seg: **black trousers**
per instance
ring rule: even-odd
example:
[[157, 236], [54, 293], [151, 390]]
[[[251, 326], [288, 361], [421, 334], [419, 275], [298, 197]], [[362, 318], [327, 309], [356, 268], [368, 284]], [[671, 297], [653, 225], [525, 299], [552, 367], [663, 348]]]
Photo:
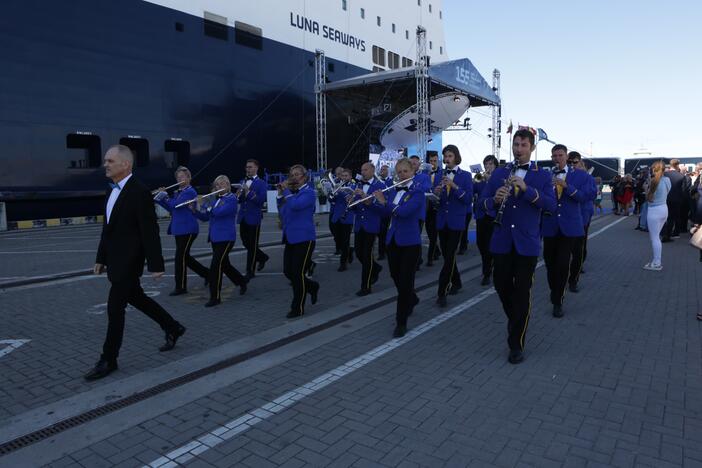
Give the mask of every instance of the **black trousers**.
[[476, 220], [476, 241], [482, 260], [482, 274], [486, 277], [490, 277], [492, 273], [493, 263], [493, 258], [489, 248], [494, 226], [494, 218], [485, 215], [481, 218]]
[[438, 244], [437, 242], [438, 232], [436, 225], [437, 212], [430, 203], [426, 210], [426, 220], [425, 227], [429, 242], [427, 254], [427, 262], [433, 262], [436, 257]]
[[511, 350], [524, 350], [525, 341], [531, 308], [531, 291], [535, 269], [537, 262], [537, 257], [519, 255], [514, 249], [508, 254], [493, 254], [494, 272], [494, 285], [503, 306], [504, 311], [508, 319], [508, 345]]
[[[335, 246], [335, 250], [338, 252], [339, 248], [336, 231], [336, 223], [331, 222], [331, 214], [330, 212], [329, 219], [329, 230], [331, 234], [334, 241]], [[330, 208], [331, 209], [334, 207]]]
[[663, 228], [661, 235], [664, 238], [668, 238], [679, 235], [680, 231], [680, 218], [681, 202], [677, 201], [667, 201], [668, 213], [668, 217], [666, 223]]
[[573, 245], [577, 238], [573, 237], [569, 237], [559, 234], [552, 237], [544, 237], [543, 240], [544, 247], [543, 252], [543, 256], [547, 271], [547, 277], [551, 293], [550, 298], [553, 305], [562, 305], [566, 285], [568, 281], [570, 264], [571, 253], [573, 250]]
[[418, 300], [414, 290], [416, 267], [422, 249], [421, 244], [409, 246], [398, 246], [393, 239], [391, 243], [387, 245], [387, 250], [390, 273], [398, 293], [398, 297], [396, 309], [396, 321], [398, 325], [407, 325], [407, 320]]
[[315, 241], [307, 241], [293, 244], [285, 242], [283, 265], [283, 272], [287, 279], [291, 281], [293, 289], [293, 297], [290, 311], [295, 313], [304, 314], [306, 294], [318, 288], [319, 284], [305, 276], [305, 272], [308, 270], [312, 257], [315, 246]]
[[568, 283], [571, 285], [577, 285], [578, 283], [580, 274], [587, 255], [587, 240], [589, 228], [589, 224], [584, 227], [585, 233], [584, 237], [576, 237], [573, 243], [570, 262]]
[[688, 199], [685, 199], [680, 205], [680, 209], [678, 221], [678, 233], [684, 233], [688, 231], [689, 218], [690, 208], [690, 203]]
[[340, 222], [334, 223], [335, 238], [337, 247], [341, 253], [340, 258], [340, 265], [346, 265], [348, 261], [350, 249], [350, 245], [351, 233], [353, 226], [352, 224], [344, 224]]
[[460, 288], [462, 285], [460, 274], [457, 268], [456, 261], [457, 251], [463, 231], [452, 230], [445, 228], [438, 231], [439, 240], [444, 262], [439, 277], [438, 291], [437, 294], [439, 297], [446, 296], [452, 287]]
[[209, 286], [211, 299], [217, 300], [221, 300], [221, 294], [222, 278], [225, 274], [236, 286], [241, 286], [246, 280], [236, 268], [231, 265], [229, 258], [229, 254], [234, 244], [232, 241], [226, 241], [224, 242], [212, 242], [212, 249], [213, 253], [209, 273]]
[[379, 259], [385, 258], [386, 254], [386, 247], [385, 240], [386, 242], [387, 232], [389, 227], [390, 219], [385, 217], [381, 218], [380, 231], [378, 236], [379, 240], [378, 251]]
[[267, 261], [270, 257], [266, 254], [258, 247], [260, 234], [260, 224], [256, 225], [251, 225], [242, 221], [240, 224], [240, 235], [243, 244], [247, 251], [246, 272], [249, 276], [255, 276], [256, 263], [260, 261]]
[[168, 332], [177, 328], [179, 324], [167, 311], [151, 298], [146, 295], [141, 287], [139, 277], [130, 280], [112, 283], [110, 288], [107, 305], [108, 327], [101, 358], [110, 361], [117, 359], [122, 342], [125, 323], [125, 310], [128, 303], [156, 322], [164, 331]]
[[376, 234], [369, 233], [362, 229], [360, 229], [355, 235], [354, 247], [356, 256], [361, 264], [362, 268], [361, 281], [361, 289], [366, 290], [371, 289], [372, 281], [373, 277], [379, 275], [380, 266], [373, 257], [373, 250]]
[[461, 237], [460, 238], [460, 243], [459, 250], [463, 252], [463, 251], [467, 250], [468, 243], [469, 231], [470, 223], [472, 219], [472, 212], [467, 214], [466, 219], [466, 228], [462, 233]]
[[203, 278], [208, 278], [209, 270], [190, 255], [190, 249], [194, 241], [197, 237], [197, 234], [175, 235], [176, 244], [175, 263], [175, 288], [179, 290], [187, 290], [187, 267]]

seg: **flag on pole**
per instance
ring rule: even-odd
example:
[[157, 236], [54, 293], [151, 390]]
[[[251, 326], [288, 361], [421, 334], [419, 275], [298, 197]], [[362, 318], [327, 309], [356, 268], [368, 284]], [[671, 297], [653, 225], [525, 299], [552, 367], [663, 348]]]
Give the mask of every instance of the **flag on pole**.
[[510, 120], [509, 125], [508, 125], [506, 133], [508, 134], [512, 134], [513, 129], [513, 125], [511, 119]]
[[541, 128], [538, 128], [537, 131], [539, 140], [544, 140], [549, 141], [547, 133]]

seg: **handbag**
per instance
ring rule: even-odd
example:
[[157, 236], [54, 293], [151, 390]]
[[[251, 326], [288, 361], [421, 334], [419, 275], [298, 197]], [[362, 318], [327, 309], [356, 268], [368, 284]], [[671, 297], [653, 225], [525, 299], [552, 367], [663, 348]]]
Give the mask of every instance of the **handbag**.
[[698, 227], [697, 228], [693, 228], [694, 230], [690, 240], [690, 244], [695, 247], [702, 250], [702, 228]]

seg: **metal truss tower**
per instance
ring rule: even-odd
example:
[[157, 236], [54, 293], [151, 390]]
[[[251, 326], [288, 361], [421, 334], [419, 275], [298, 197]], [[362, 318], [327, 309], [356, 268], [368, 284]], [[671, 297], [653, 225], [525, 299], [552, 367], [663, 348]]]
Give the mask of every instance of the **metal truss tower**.
[[421, 161], [425, 161], [427, 152], [427, 144], [429, 137], [429, 114], [428, 65], [429, 59], [426, 52], [426, 29], [418, 25], [416, 35], [416, 52], [417, 52], [415, 65], [416, 87], [417, 127], [417, 151]]
[[[492, 154], [500, 161], [501, 137], [501, 102], [500, 104], [492, 107]], [[497, 69], [493, 69], [493, 90], [499, 98], [500, 94], [500, 71]]]
[[316, 105], [315, 109], [316, 125], [316, 134], [317, 170], [327, 170], [327, 120], [325, 87], [326, 81], [326, 63], [324, 51], [317, 49], [315, 57], [315, 91]]

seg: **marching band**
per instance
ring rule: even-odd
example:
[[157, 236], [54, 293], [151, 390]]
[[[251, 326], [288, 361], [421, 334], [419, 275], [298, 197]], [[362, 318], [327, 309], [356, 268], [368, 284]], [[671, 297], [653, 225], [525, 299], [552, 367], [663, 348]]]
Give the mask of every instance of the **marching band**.
[[[415, 275], [422, 263], [422, 228], [428, 232], [427, 266], [444, 257], [437, 283], [437, 305], [446, 307], [449, 295], [455, 295], [463, 286], [456, 259], [461, 254], [473, 212], [476, 220], [476, 242], [481, 258], [481, 286], [493, 283], [508, 321], [508, 362], [515, 364], [523, 362], [527, 330], [531, 311], [531, 288], [542, 243], [554, 317], [563, 318], [563, 301], [566, 287], [576, 293], [586, 251], [586, 239], [597, 189], [578, 152], [569, 153], [564, 145], [555, 145], [551, 153], [555, 168], [550, 173], [530, 160], [535, 147], [534, 135], [526, 129], [515, 132], [512, 147], [514, 161], [500, 167], [492, 154], [483, 159], [484, 172], [474, 176], [460, 168], [461, 154], [454, 144], [444, 147], [440, 165], [438, 155], [432, 155], [426, 165], [416, 155], [396, 161], [393, 178], [386, 164], [378, 170], [370, 161], [363, 164], [355, 182], [351, 169], [338, 168], [321, 179], [321, 188], [330, 205], [329, 224], [339, 258], [338, 272], [346, 271], [355, 254], [361, 265], [359, 296], [370, 295], [384, 267], [376, 261], [387, 257], [390, 275], [397, 290], [394, 337], [403, 337], [408, 329], [408, 320], [419, 301], [415, 288]], [[226, 276], [245, 294], [249, 282], [270, 258], [258, 245], [268, 185], [258, 177], [259, 162], [252, 159], [246, 161], [246, 178], [233, 186], [225, 174], [214, 179], [211, 193], [199, 196], [191, 185], [191, 172], [181, 165], [175, 172], [176, 184], [151, 192], [153, 201], [171, 213], [168, 234], [175, 236], [175, 286], [170, 296], [186, 295], [188, 268], [204, 279], [211, 295], [204, 307], [221, 305], [222, 277]], [[284, 275], [292, 285], [292, 299], [287, 319], [303, 316], [308, 294], [313, 305], [317, 302], [320, 284], [311, 278], [314, 267], [312, 256], [316, 245], [315, 214], [317, 194], [304, 165], [293, 165], [286, 180], [277, 185], [276, 200], [282, 232]], [[115, 369], [120, 336], [123, 303], [115, 301], [115, 327], [110, 328], [102, 359], [86, 378], [100, 378]], [[198, 220], [209, 222], [208, 239], [213, 253], [208, 269], [190, 255], [190, 249], [199, 232]], [[149, 305], [155, 318], [166, 332], [166, 343], [161, 350], [170, 350], [185, 330], [155, 303]], [[228, 260], [236, 239], [236, 223], [246, 252], [245, 274], [240, 273]], [[104, 270], [106, 255], [101, 250], [95, 269], [96, 275]], [[138, 293], [138, 275], [129, 286]], [[129, 162], [129, 155], [120, 147], [125, 161]], [[378, 258], [374, 257], [376, 238], [378, 242]], [[125, 291], [122, 301], [132, 299]]]

